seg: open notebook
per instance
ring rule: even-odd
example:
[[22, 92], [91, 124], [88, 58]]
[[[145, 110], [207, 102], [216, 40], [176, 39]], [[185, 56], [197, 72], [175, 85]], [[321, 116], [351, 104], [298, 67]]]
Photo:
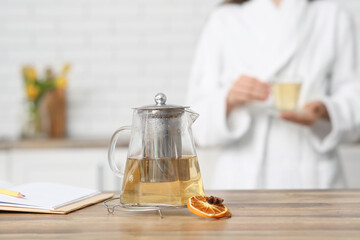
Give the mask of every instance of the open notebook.
[[36, 182], [14, 186], [5, 185], [0, 183], [0, 188], [4, 188], [22, 193], [26, 198], [18, 198], [0, 194], [0, 210], [14, 211], [16, 210], [21, 211], [34, 212], [40, 212], [59, 213], [66, 209], [65, 213], [81, 208], [106, 199], [112, 197], [113, 194], [102, 194], [96, 190], [72, 186], [54, 183], [42, 182]]

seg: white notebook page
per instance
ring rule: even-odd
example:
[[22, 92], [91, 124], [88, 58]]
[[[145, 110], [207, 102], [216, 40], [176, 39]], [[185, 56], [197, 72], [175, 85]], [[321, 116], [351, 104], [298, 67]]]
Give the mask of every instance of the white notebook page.
[[30, 183], [11, 187], [7, 189], [19, 192], [26, 196], [25, 198], [18, 198], [0, 194], [0, 205], [7, 206], [37, 208], [53, 210], [62, 206], [64, 206], [90, 197], [99, 194], [100, 192], [96, 190], [72, 186], [54, 183], [40, 182], [33, 182], [35, 183]]

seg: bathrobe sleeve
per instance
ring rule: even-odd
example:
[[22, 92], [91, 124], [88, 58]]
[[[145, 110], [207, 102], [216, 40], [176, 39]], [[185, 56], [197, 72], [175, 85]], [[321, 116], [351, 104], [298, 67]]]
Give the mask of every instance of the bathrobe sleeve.
[[250, 124], [250, 116], [248, 112], [245, 108], [240, 108], [235, 110], [227, 117], [226, 110], [226, 98], [230, 87], [228, 83], [236, 79], [227, 79], [222, 70], [223, 60], [222, 58], [224, 43], [222, 39], [224, 37], [222, 24], [226, 16], [222, 16], [221, 10], [216, 10], [210, 17], [204, 29], [200, 39], [193, 64], [192, 72], [190, 78], [188, 97], [188, 103], [200, 116], [193, 126], [194, 137], [197, 143], [201, 146], [207, 146], [226, 145], [242, 137], [248, 129]]
[[338, 23], [336, 34], [335, 55], [335, 60], [332, 73], [331, 74], [330, 95], [322, 99], [328, 110], [331, 121], [331, 129], [328, 134], [321, 136], [321, 129], [327, 129], [320, 121], [313, 126], [313, 131], [315, 134], [315, 147], [321, 152], [327, 152], [335, 149], [339, 144], [349, 142], [356, 141], [360, 136], [360, 81], [358, 73], [358, 67], [355, 34], [355, 30], [350, 17], [344, 12], [339, 12], [337, 24]]

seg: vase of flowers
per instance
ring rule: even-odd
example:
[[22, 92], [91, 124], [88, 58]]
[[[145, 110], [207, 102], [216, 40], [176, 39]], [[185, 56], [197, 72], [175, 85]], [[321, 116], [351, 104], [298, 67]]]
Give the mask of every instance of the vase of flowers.
[[59, 74], [54, 75], [51, 69], [47, 69], [43, 77], [39, 77], [34, 67], [28, 66], [23, 67], [23, 76], [26, 95], [25, 104], [25, 122], [23, 128], [22, 134], [24, 138], [43, 137], [50, 133], [47, 126], [51, 125], [48, 122], [50, 118], [49, 113], [52, 109], [49, 109], [49, 106], [44, 106], [44, 101], [50, 92], [59, 91], [64, 92], [67, 84], [67, 74], [70, 68], [70, 64], [65, 64], [63, 68]]

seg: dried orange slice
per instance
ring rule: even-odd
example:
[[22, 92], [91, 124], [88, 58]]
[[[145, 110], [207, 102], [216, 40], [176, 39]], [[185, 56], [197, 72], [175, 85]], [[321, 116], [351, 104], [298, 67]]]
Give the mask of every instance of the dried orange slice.
[[199, 216], [207, 218], [214, 218], [231, 217], [231, 213], [227, 207], [221, 203], [212, 203], [212, 201], [208, 201], [209, 197], [203, 196], [193, 196], [188, 199], [187, 204], [188, 209], [193, 213]]

